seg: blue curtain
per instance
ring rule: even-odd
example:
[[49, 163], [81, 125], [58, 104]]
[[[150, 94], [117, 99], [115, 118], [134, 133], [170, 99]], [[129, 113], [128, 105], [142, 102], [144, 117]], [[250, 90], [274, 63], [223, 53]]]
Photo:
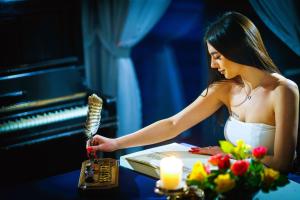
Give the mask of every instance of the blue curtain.
[[[175, 114], [181, 110], [189, 103], [193, 101], [198, 92], [201, 92], [203, 88], [207, 86], [205, 79], [206, 77], [200, 66], [194, 67], [203, 59], [199, 58], [199, 52], [202, 39], [201, 34], [195, 34], [196, 30], [203, 30], [199, 27], [202, 23], [202, 8], [197, 2], [195, 7], [195, 3], [178, 1], [173, 1], [164, 16], [155, 26], [151, 31], [150, 36], [145, 39], [142, 44], [134, 49], [133, 56], [134, 61], [138, 64], [137, 71], [141, 88], [143, 104], [143, 124], [147, 125], [163, 118], [169, 117]], [[186, 142], [191, 139], [199, 137], [203, 123], [201, 125], [188, 130], [173, 140], [175, 142]], [[146, 54], [148, 59], [144, 59]], [[192, 132], [196, 133], [192, 137]]]
[[300, 57], [300, 5], [299, 0], [250, 0], [250, 3], [256, 12], [271, 31], [278, 37], [290, 48]]
[[[141, 64], [143, 68], [140, 73], [145, 74], [140, 80], [140, 84], [145, 88], [142, 92], [143, 96], [143, 102], [144, 124], [147, 125], [163, 118], [166, 118], [171, 116], [183, 109], [185, 105], [183, 92], [185, 87], [182, 84], [182, 79], [174, 50], [172, 46], [168, 44], [157, 41], [151, 46], [146, 46], [150, 49], [148, 54], [151, 59], [147, 60], [143, 60]], [[188, 136], [188, 130], [185, 134], [181, 134], [180, 137]]]
[[141, 100], [139, 88], [134, 66], [130, 57], [130, 51], [133, 46], [143, 38], [160, 18], [167, 8], [171, 0], [88, 0], [84, 0], [82, 7], [82, 22], [84, 42], [84, 54], [87, 79], [87, 84], [90, 88], [115, 97], [117, 98], [117, 108], [119, 124], [118, 133], [118, 137], [127, 134], [141, 128]]

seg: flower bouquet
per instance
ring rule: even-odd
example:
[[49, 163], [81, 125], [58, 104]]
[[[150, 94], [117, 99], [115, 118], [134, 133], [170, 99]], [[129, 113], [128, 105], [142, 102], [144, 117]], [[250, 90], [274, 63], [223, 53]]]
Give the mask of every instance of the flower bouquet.
[[[210, 157], [208, 161], [211, 165], [216, 166], [214, 170], [210, 170], [210, 165], [205, 165], [199, 161], [195, 163], [192, 170], [187, 178], [187, 185], [190, 187], [196, 187], [204, 190], [207, 199], [221, 198], [236, 199], [247, 199], [247, 196], [255, 194], [260, 189], [266, 192], [270, 190], [275, 190], [278, 186], [282, 186], [288, 183], [288, 180], [286, 176], [281, 174], [277, 171], [267, 167], [265, 167], [261, 161], [267, 152], [267, 148], [261, 146], [253, 149], [243, 141], [239, 140], [236, 147], [227, 141], [220, 141], [220, 146], [225, 154], [218, 154]], [[242, 194], [242, 198], [238, 196]]]

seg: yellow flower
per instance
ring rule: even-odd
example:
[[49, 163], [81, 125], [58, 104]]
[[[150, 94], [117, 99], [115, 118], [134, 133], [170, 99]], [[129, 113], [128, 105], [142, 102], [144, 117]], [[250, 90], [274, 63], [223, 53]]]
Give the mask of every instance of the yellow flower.
[[233, 153], [237, 158], [238, 159], [244, 159], [249, 157], [250, 155], [251, 146], [247, 144], [242, 140], [237, 140], [237, 146], [233, 148]]
[[202, 161], [197, 161], [194, 165], [192, 170], [188, 178], [190, 180], [196, 180], [202, 182], [204, 181], [207, 176], [207, 173], [204, 166], [201, 162]]
[[230, 190], [235, 187], [235, 181], [232, 179], [231, 178], [229, 174], [220, 174], [214, 181], [216, 184], [216, 191], [220, 193], [226, 192]]
[[270, 168], [266, 168], [264, 169], [263, 182], [268, 185], [272, 184], [275, 180], [279, 178], [279, 172]]

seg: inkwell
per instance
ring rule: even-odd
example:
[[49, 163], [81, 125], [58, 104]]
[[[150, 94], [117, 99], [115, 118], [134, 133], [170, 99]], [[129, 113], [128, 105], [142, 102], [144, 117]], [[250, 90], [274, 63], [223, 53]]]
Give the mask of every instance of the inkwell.
[[119, 166], [117, 160], [110, 158], [100, 158], [97, 156], [97, 152], [93, 151], [91, 147], [93, 144], [93, 137], [97, 132], [100, 125], [101, 117], [101, 112], [103, 103], [102, 99], [95, 94], [88, 97], [88, 108], [87, 119], [85, 125], [85, 134], [89, 142], [87, 146], [87, 155], [88, 159], [82, 162], [82, 164], [78, 187], [80, 191], [92, 191], [106, 189], [114, 188], [118, 186], [118, 182]]

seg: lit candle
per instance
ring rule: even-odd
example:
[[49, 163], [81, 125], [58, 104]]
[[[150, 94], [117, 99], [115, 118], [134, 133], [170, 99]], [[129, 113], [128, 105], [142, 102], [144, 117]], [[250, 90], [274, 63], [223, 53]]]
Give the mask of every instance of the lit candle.
[[169, 157], [167, 157], [162, 159], [160, 163], [160, 176], [161, 186], [165, 189], [170, 189], [168, 190], [176, 189], [179, 187], [182, 177], [182, 171], [183, 165], [181, 160], [173, 156]]

